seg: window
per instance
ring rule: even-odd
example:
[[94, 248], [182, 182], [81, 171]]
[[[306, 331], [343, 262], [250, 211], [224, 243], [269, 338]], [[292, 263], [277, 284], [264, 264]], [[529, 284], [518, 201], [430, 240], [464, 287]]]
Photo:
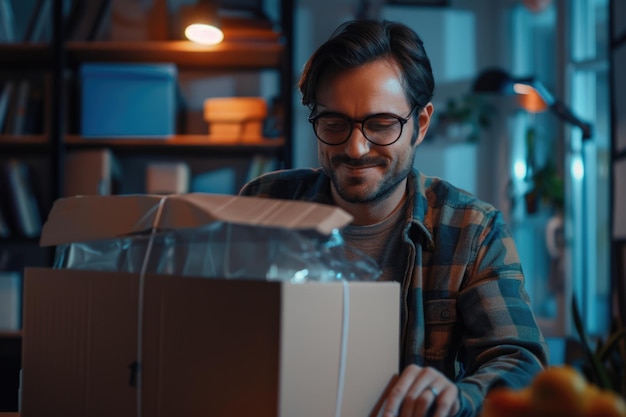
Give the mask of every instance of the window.
[[[573, 229], [571, 274], [576, 297], [588, 331], [593, 334], [607, 332], [610, 314], [610, 148], [610, 111], [608, 71], [609, 27], [608, 0], [572, 0], [565, 12], [571, 22], [569, 53], [565, 61], [565, 73], [568, 74], [566, 88], [573, 111], [585, 117], [595, 127], [591, 139], [584, 141], [576, 128], [570, 131], [571, 153], [569, 164], [571, 170], [572, 220]], [[580, 238], [576, 238], [576, 231], [580, 231]], [[583, 170], [575, 170], [580, 165]]]
[[610, 164], [610, 121], [608, 81], [608, 0], [574, 0], [570, 2], [553, 2], [549, 8], [540, 13], [533, 13], [518, 5], [511, 8], [512, 71], [515, 76], [533, 76], [568, 107], [576, 117], [594, 126], [591, 138], [583, 141], [582, 130], [549, 111], [532, 115], [520, 110], [514, 120], [511, 149], [511, 178], [520, 182], [527, 171], [528, 150], [526, 133], [531, 126], [536, 131], [534, 156], [539, 167], [552, 160], [564, 183], [565, 196], [562, 214], [542, 208], [533, 214], [523, 207], [523, 190], [519, 194], [512, 215], [512, 227], [518, 245], [530, 296], [541, 325], [547, 336], [574, 336], [570, 299], [575, 296], [587, 330], [590, 334], [602, 334], [608, 330], [610, 278], [610, 206]]

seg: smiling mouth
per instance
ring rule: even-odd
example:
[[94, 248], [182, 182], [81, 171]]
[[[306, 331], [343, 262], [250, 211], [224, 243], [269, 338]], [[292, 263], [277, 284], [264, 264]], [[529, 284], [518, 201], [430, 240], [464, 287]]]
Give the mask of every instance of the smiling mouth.
[[361, 159], [357, 160], [349, 159], [339, 159], [335, 161], [338, 165], [344, 166], [349, 169], [360, 169], [371, 168], [383, 165], [382, 161], [371, 159]]
[[349, 173], [359, 173], [373, 168], [377, 165], [375, 164], [357, 164], [341, 163], [339, 166]]
[[380, 166], [376, 164], [360, 164], [356, 165], [352, 164], [341, 164], [342, 171], [344, 178], [352, 181], [356, 181], [360, 183], [375, 175], [376, 175], [376, 168]]
[[372, 168], [373, 168], [379, 165], [376, 164], [357, 164], [359, 165], [351, 164], [343, 164], [341, 165], [350, 170], [360, 170]]

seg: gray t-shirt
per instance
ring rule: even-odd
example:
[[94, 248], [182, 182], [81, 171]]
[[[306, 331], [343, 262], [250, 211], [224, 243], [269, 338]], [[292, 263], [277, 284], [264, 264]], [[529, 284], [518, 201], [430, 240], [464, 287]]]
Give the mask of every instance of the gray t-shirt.
[[379, 280], [384, 281], [392, 281], [402, 282], [407, 266], [407, 251], [406, 246], [402, 239], [402, 229], [405, 224], [405, 215], [409, 202], [405, 199], [387, 218], [377, 224], [364, 226], [347, 225], [342, 231], [346, 244], [363, 252], [376, 261], [381, 269], [382, 274]]

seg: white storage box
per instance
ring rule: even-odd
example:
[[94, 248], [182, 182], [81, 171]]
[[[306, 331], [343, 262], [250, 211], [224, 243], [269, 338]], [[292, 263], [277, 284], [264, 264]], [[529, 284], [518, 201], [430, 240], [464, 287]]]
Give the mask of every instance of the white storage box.
[[85, 137], [135, 137], [166, 138], [174, 134], [176, 129], [176, 92], [177, 70], [174, 64], [97, 64], [84, 64], [81, 68], [81, 134]]

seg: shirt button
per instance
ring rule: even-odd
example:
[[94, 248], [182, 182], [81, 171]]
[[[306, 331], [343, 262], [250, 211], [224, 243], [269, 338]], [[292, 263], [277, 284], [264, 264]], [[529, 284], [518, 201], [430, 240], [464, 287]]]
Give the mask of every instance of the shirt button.
[[443, 311], [442, 311], [440, 316], [441, 316], [442, 319], [448, 319], [450, 316], [450, 312], [446, 310], [445, 310]]

